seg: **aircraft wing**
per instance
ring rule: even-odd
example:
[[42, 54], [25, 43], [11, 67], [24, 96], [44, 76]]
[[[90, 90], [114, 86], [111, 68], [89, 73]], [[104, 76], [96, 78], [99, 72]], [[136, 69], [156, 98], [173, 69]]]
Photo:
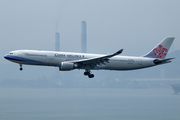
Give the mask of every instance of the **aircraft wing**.
[[106, 63], [110, 63], [108, 61], [110, 60], [108, 59], [114, 56], [118, 55], [122, 53], [123, 49], [122, 49], [118, 51], [117, 52], [112, 54], [99, 57], [92, 58], [88, 59], [84, 59], [76, 61], [72, 61], [73, 63], [77, 65], [78, 68], [88, 68], [86, 69], [90, 68], [93, 68], [97, 66], [98, 65], [105, 65]]

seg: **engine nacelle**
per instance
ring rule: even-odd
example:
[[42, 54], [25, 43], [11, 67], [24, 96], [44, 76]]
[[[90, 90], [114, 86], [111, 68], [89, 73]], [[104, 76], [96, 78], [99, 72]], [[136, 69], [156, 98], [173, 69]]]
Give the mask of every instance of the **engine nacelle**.
[[62, 62], [59, 67], [59, 70], [62, 71], [69, 71], [74, 69], [75, 67], [74, 63], [64, 62]]

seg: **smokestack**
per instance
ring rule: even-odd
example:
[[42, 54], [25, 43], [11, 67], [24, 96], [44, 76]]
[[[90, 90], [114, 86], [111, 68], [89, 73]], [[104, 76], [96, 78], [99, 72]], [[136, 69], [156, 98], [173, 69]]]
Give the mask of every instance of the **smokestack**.
[[82, 21], [81, 24], [81, 30], [82, 28], [81, 35], [81, 51], [82, 53], [86, 53], [86, 21]]
[[60, 36], [59, 32], [56, 32], [55, 35], [55, 40], [56, 38], [55, 45], [55, 51], [60, 51]]

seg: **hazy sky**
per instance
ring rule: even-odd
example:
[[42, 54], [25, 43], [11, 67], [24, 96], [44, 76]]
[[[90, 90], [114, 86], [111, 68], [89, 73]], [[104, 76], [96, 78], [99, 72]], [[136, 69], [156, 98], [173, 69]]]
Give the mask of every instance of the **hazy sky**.
[[81, 48], [81, 21], [86, 21], [87, 25], [87, 52], [94, 53], [101, 53], [105, 54], [115, 52], [123, 47], [124, 50], [123, 55], [143, 55], [150, 51], [154, 46], [167, 36], [175, 36], [176, 38], [174, 44], [173, 49], [178, 50], [180, 49], [180, 6], [180, 0], [107, 0], [0, 0], [0, 5], [0, 63], [7, 64], [11, 63], [2, 57], [11, 50], [26, 49], [51, 50], [55, 50], [55, 33], [56, 31], [60, 32], [60, 47], [61, 51], [67, 51], [80, 52]]

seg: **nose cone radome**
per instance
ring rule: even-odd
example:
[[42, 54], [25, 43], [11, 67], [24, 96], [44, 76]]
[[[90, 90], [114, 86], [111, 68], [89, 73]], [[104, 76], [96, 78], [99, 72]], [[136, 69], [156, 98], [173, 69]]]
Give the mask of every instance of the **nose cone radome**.
[[7, 54], [3, 56], [5, 57], [4, 58], [8, 60], [14, 60], [14, 56]]
[[9, 59], [9, 55], [7, 54], [5, 55], [4, 56], [5, 59]]

